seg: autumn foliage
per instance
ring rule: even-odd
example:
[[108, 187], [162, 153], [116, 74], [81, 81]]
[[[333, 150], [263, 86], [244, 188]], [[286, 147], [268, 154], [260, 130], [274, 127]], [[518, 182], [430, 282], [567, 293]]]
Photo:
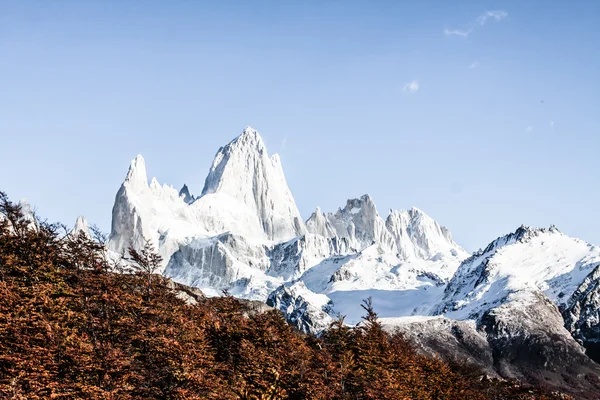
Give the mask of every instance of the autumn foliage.
[[17, 399], [328, 399], [531, 399], [554, 398], [533, 388], [513, 383], [482, 379], [476, 370], [450, 365], [438, 359], [419, 355], [411, 345], [399, 335], [391, 335], [383, 330], [369, 301], [364, 301], [365, 321], [356, 328], [347, 327], [341, 318], [319, 338], [301, 334], [288, 325], [277, 310], [257, 314], [229, 295], [218, 298], [192, 297], [191, 305], [165, 278], [153, 273], [160, 260], [149, 246], [141, 252], [131, 251], [130, 260], [136, 268], [124, 270], [106, 258], [102, 240], [93, 240], [83, 234], [68, 234], [58, 225], [25, 219], [19, 208], [0, 192], [0, 398]]

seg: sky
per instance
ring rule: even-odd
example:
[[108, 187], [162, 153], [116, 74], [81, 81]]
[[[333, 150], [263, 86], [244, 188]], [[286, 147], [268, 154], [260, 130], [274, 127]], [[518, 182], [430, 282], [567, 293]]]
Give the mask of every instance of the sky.
[[216, 151], [250, 125], [260, 132], [270, 153], [280, 153], [289, 186], [305, 219], [316, 207], [333, 212], [350, 198], [370, 193], [384, 219], [390, 209], [420, 208], [450, 230], [457, 242], [472, 252], [523, 224], [544, 227], [554, 224], [563, 232], [600, 245], [600, 2], [590, 1], [295, 1], [22, 1], [0, 0], [0, 189], [16, 200], [26, 197], [43, 217], [71, 225], [79, 214], [109, 232], [112, 204], [131, 160], [139, 153], [145, 157], [149, 176], [179, 188], [186, 182], [193, 193], [199, 193]]

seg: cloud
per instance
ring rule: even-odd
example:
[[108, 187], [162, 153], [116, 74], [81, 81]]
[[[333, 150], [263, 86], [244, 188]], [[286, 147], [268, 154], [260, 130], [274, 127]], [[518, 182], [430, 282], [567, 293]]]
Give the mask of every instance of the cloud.
[[286, 139], [288, 138], [284, 137], [281, 143], [280, 149], [279, 152], [281, 152], [285, 149], [286, 145]]
[[487, 11], [480, 15], [473, 21], [469, 24], [470, 28], [466, 30], [452, 29], [445, 28], [443, 33], [447, 36], [457, 36], [461, 37], [466, 38], [474, 31], [478, 28], [484, 26], [489, 19], [492, 19], [496, 21], [500, 21], [504, 19], [508, 16], [508, 12], [501, 10], [494, 10], [492, 11]]
[[508, 16], [508, 12], [499, 10], [497, 11], [488, 11], [478, 17], [477, 17], [476, 21], [482, 26], [486, 23], [489, 18], [493, 18], [497, 21], [500, 21], [504, 19]]
[[525, 129], [525, 133], [529, 133], [533, 131], [533, 126], [529, 126]]
[[466, 37], [464, 38], [468, 37], [471, 31], [472, 30], [467, 31], [455, 30], [451, 30], [446, 28], [443, 33], [447, 36], [455, 35], [457, 36]]
[[407, 93], [412, 93], [410, 94], [417, 92], [419, 89], [419, 84], [418, 80], [413, 80], [410, 82], [405, 84], [403, 88], [403, 91]]
[[477, 68], [480, 64], [478, 61], [475, 61], [469, 65], [468, 68], [471, 69]]
[[554, 121], [549, 121], [549, 125], [552, 130], [554, 129]]

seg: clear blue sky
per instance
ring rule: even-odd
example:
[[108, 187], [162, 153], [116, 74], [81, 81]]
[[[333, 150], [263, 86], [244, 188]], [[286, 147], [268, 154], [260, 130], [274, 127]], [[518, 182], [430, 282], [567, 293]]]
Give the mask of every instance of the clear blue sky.
[[279, 1], [0, 1], [0, 188], [15, 200], [26, 196], [44, 217], [72, 224], [80, 213], [108, 232], [113, 201], [131, 159], [140, 152], [146, 159], [149, 175], [179, 188], [185, 181], [198, 194], [215, 152], [248, 125], [260, 131], [271, 153], [280, 152], [287, 179], [303, 216], [307, 217], [318, 204], [324, 211], [335, 211], [348, 198], [370, 193], [384, 217], [389, 208], [419, 207], [451, 230], [456, 240], [471, 252], [524, 223], [535, 226], [555, 225], [565, 232], [600, 245], [600, 1], [495, 1]]

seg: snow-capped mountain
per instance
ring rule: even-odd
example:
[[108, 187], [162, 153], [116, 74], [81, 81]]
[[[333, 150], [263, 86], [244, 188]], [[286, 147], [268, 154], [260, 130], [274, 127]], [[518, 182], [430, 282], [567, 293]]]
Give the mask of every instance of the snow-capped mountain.
[[485, 249], [474, 254], [468, 259], [464, 261], [446, 287], [443, 300], [432, 312], [460, 319], [477, 318], [485, 311], [505, 303], [509, 299], [513, 301], [526, 301], [531, 293], [541, 292], [560, 308], [565, 309], [571, 296], [584, 280], [600, 263], [600, 248], [578, 239], [568, 237], [553, 226], [548, 229], [533, 229], [521, 225], [515, 232], [499, 238], [488, 245]]
[[359, 321], [361, 299], [371, 296], [382, 314], [386, 316], [414, 315], [428, 312], [442, 292], [445, 284], [468, 253], [454, 242], [449, 232], [420, 210], [391, 211], [386, 220], [380, 216], [373, 200], [367, 195], [346, 201], [346, 205], [333, 213], [322, 213], [318, 208], [304, 224], [284, 176], [279, 156], [269, 156], [260, 135], [249, 126], [240, 135], [218, 151], [210, 169], [201, 195], [195, 198], [185, 185], [179, 190], [159, 183], [154, 177], [149, 185], [144, 160], [140, 155], [134, 159], [115, 200], [109, 248], [114, 254], [125, 254], [129, 245], [140, 249], [148, 240], [156, 246], [164, 261], [163, 273], [181, 283], [200, 288], [208, 294], [219, 294], [224, 288], [237, 297], [266, 301], [290, 315], [302, 314], [308, 321], [302, 326], [315, 333], [324, 326], [323, 321], [338, 313], [347, 314], [349, 323]]
[[324, 212], [318, 207], [303, 223], [288, 185], [278, 155], [270, 156], [258, 132], [249, 127], [217, 152], [200, 195], [195, 197], [185, 185], [179, 190], [147, 178], [144, 158], [135, 157], [115, 200], [108, 250], [115, 256], [126, 254], [128, 246], [140, 248], [149, 240], [163, 257], [163, 274], [177, 282], [200, 289], [207, 295], [219, 295], [224, 288], [238, 298], [262, 301], [283, 312], [289, 321], [304, 332], [319, 333], [341, 314], [349, 324], [360, 322], [362, 300], [371, 296], [375, 308], [387, 328], [401, 330], [426, 352], [477, 364], [493, 375], [571, 388], [574, 393], [589, 391], [595, 381], [588, 376], [600, 376], [600, 367], [587, 357], [581, 344], [597, 350], [596, 359], [600, 361], [600, 247], [564, 235], [554, 227], [539, 229], [523, 227], [490, 243], [485, 249], [470, 255], [454, 241], [449, 231], [419, 209], [392, 211], [382, 217], [370, 195], [349, 199], [336, 212]]
[[[280, 310], [303, 331], [317, 333], [339, 314], [346, 316], [346, 322], [353, 324], [360, 321], [362, 300], [370, 296], [381, 318], [401, 324], [397, 318], [434, 315], [461, 320], [473, 320], [482, 335], [491, 320], [508, 324], [509, 308], [514, 315], [528, 309], [553, 306], [568, 320], [551, 329], [567, 327], [583, 344], [597, 339], [600, 328], [598, 308], [600, 248], [566, 236], [553, 227], [546, 229], [521, 228], [496, 240], [471, 256], [454, 241], [449, 231], [419, 209], [393, 211], [383, 218], [370, 195], [349, 199], [336, 212], [323, 212], [319, 208], [303, 223], [285, 178], [279, 157], [269, 155], [260, 135], [253, 128], [246, 128], [240, 135], [218, 151], [210, 168], [201, 195], [193, 196], [186, 185], [179, 190], [147, 177], [144, 159], [140, 155], [134, 159], [115, 199], [109, 249], [113, 254], [124, 255], [130, 245], [139, 249], [148, 241], [154, 244], [163, 258], [163, 274], [183, 284], [198, 288], [208, 295], [219, 295], [223, 289], [240, 298], [263, 301]], [[85, 229], [83, 221], [78, 221], [78, 229]]]

